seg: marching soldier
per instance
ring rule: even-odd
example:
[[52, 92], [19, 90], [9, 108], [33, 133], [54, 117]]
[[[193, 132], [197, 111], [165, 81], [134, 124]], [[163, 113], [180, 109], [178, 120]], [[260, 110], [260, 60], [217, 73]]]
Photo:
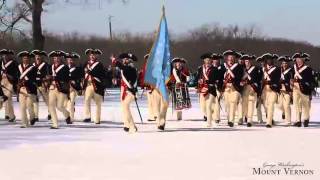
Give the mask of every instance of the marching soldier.
[[191, 107], [191, 104], [188, 89], [187, 82], [189, 79], [190, 74], [186, 67], [182, 65], [186, 63], [186, 60], [185, 60], [181, 58], [175, 58], [171, 61], [172, 67], [171, 75], [168, 84], [167, 85], [170, 89], [173, 100], [174, 109], [176, 110], [177, 114], [177, 120], [182, 120], [182, 111], [183, 109], [187, 109]]
[[[33, 56], [35, 60], [36, 61], [32, 64], [36, 67], [37, 71], [36, 78], [37, 92], [42, 96], [43, 100], [48, 107], [48, 90], [49, 86], [47, 78], [46, 80], [49, 70], [49, 64], [45, 62], [43, 58], [46, 57], [47, 57], [47, 53], [44, 51], [37, 50], [33, 50], [31, 53]], [[33, 105], [34, 107], [35, 116], [35, 120], [38, 121], [39, 119], [39, 101], [37, 97], [37, 101], [35, 101]], [[48, 115], [48, 120], [51, 120], [51, 116], [49, 112]]]
[[207, 122], [207, 127], [212, 127], [212, 107], [215, 102], [215, 99], [217, 95], [215, 83], [218, 78], [218, 70], [212, 66], [211, 57], [211, 53], [205, 53], [207, 54], [203, 54], [200, 58], [203, 60], [204, 64], [198, 68], [198, 71], [196, 79], [198, 82], [198, 91], [200, 100], [200, 107], [204, 115], [204, 118]]
[[243, 86], [242, 99], [243, 106], [242, 108], [244, 117], [248, 118], [247, 119], [247, 127], [251, 127], [252, 126], [252, 122], [254, 110], [257, 98], [260, 92], [260, 80], [259, 75], [260, 71], [258, 67], [254, 66], [251, 62], [255, 60], [255, 56], [245, 55], [241, 57], [244, 61], [245, 69], [244, 75], [240, 84]]
[[10, 122], [14, 122], [16, 117], [15, 116], [13, 106], [13, 102], [12, 97], [14, 92], [15, 94], [16, 90], [16, 86], [18, 81], [18, 67], [17, 63], [14, 59], [13, 57], [14, 55], [14, 51], [6, 49], [2, 49], [1, 51], [0, 49], [0, 55], [2, 55], [1, 74], [2, 78], [1, 79], [1, 85], [4, 93], [8, 99], [7, 100], [5, 104], [5, 119], [6, 119]]
[[49, 96], [49, 111], [52, 117], [52, 124], [51, 129], [58, 129], [58, 119], [56, 109], [57, 109], [64, 115], [66, 123], [68, 124], [72, 124], [72, 121], [70, 119], [70, 114], [67, 110], [64, 104], [68, 97], [69, 91], [69, 69], [66, 65], [62, 63], [62, 59], [65, 55], [66, 54], [62, 51], [52, 51], [49, 55], [49, 57], [53, 59], [53, 64], [51, 65], [49, 78], [50, 79]]
[[259, 66], [260, 65], [255, 66], [257, 67], [259, 71], [259, 75], [258, 77], [260, 86], [259, 91], [257, 98], [256, 106], [257, 112], [257, 118], [259, 123], [263, 123], [262, 114], [262, 113], [261, 107], [263, 106], [265, 111], [266, 111], [266, 107], [265, 107], [263, 102], [265, 101], [265, 95], [262, 91], [263, 72], [265, 65], [264, 60], [263, 62], [262, 56], [258, 56], [260, 57], [257, 57], [256, 62], [261, 65]]
[[84, 113], [85, 117], [84, 122], [91, 122], [91, 100], [92, 98], [95, 102], [96, 106], [96, 116], [95, 121], [94, 119], [95, 124], [100, 124], [101, 116], [101, 106], [102, 104], [105, 91], [105, 73], [104, 68], [102, 63], [98, 61], [98, 55], [102, 55], [102, 51], [98, 49], [88, 49], [84, 52], [88, 57], [88, 61], [84, 67], [84, 73], [85, 73], [83, 86], [84, 92], [84, 97], [85, 111]]
[[215, 122], [217, 125], [220, 121], [220, 110], [221, 106], [220, 102], [222, 98], [222, 93], [223, 81], [225, 70], [224, 65], [223, 67], [220, 63], [220, 61], [223, 57], [223, 56], [219, 54], [213, 53], [211, 56], [212, 62], [212, 66], [215, 68], [217, 68], [218, 74], [217, 72], [218, 76], [217, 79], [215, 83], [217, 96], [215, 98], [215, 104], [214, 102], [212, 108], [213, 112], [213, 116], [212, 118]]
[[[19, 78], [17, 91], [19, 96], [20, 110], [22, 123], [21, 128], [25, 128], [29, 126], [30, 125], [34, 125], [36, 121], [35, 116], [33, 105], [37, 98], [36, 76], [37, 71], [35, 66], [34, 66], [30, 63], [30, 59], [33, 55], [31, 54], [27, 51], [23, 51], [18, 54], [19, 59], [20, 57], [22, 61], [22, 62], [18, 67], [19, 71], [18, 72]], [[29, 114], [29, 119], [27, 116], [27, 110]]]
[[141, 70], [140, 71], [139, 78], [140, 83], [140, 87], [146, 91], [147, 93], [148, 112], [148, 121], [156, 121], [157, 118], [155, 113], [154, 101], [152, 94], [153, 90], [155, 89], [151, 87], [151, 86], [144, 83], [144, 78], [146, 70], [147, 61], [149, 57], [149, 54], [146, 54], [144, 57], [145, 62]]
[[119, 67], [121, 71], [121, 104], [123, 113], [124, 125], [124, 131], [128, 132], [133, 133], [137, 131], [137, 127], [136, 126], [130, 110], [130, 104], [134, 101], [136, 101], [137, 83], [137, 71], [135, 67], [134, 69], [133, 62], [137, 61], [138, 60], [136, 56], [130, 53], [121, 53], [118, 58], [122, 60], [122, 62], [117, 61], [113, 56], [112, 59], [112, 63]]
[[0, 89], [0, 109], [2, 109], [3, 105], [4, 102], [8, 99], [4, 94], [1, 86]]
[[274, 60], [278, 58], [276, 55], [268, 53], [267, 53], [262, 56], [262, 58], [266, 64], [264, 68], [264, 74], [262, 88], [263, 93], [265, 93], [265, 98], [264, 102], [266, 109], [267, 120], [267, 124], [266, 126], [267, 128], [271, 128], [273, 124], [274, 107], [277, 102], [278, 93], [280, 92], [280, 84], [281, 72], [280, 68], [276, 67], [274, 64]]
[[234, 126], [235, 113], [237, 109], [237, 105], [238, 105], [242, 90], [242, 88], [240, 85], [241, 79], [243, 75], [243, 67], [241, 66], [237, 63], [235, 61], [237, 54], [234, 50], [228, 50], [223, 53], [226, 63], [224, 63], [224, 65], [226, 69], [226, 71], [224, 75], [224, 81], [223, 90], [224, 94], [227, 113], [228, 114], [227, 116], [229, 128]]
[[291, 57], [287, 56], [282, 56], [278, 58], [278, 61], [281, 62], [281, 74], [280, 85], [281, 83], [279, 98], [279, 105], [282, 112], [282, 119], [286, 119], [285, 120], [288, 126], [292, 125], [291, 124], [291, 107], [290, 107], [292, 95], [291, 81], [293, 78], [293, 72], [292, 68], [289, 67], [289, 62], [293, 61], [292, 60]]
[[304, 127], [308, 127], [310, 118], [311, 101], [312, 93], [313, 89], [314, 91], [314, 86], [315, 82], [314, 81], [313, 72], [312, 68], [306, 65], [305, 62], [309, 59], [309, 55], [305, 53], [295, 53], [292, 58], [295, 62], [294, 67], [293, 91], [293, 102], [295, 109], [296, 117], [296, 121], [293, 126], [300, 127], [302, 126], [302, 119]]
[[70, 117], [72, 122], [74, 121], [75, 103], [76, 96], [79, 95], [79, 96], [83, 93], [81, 92], [82, 90], [81, 83], [83, 75], [82, 69], [80, 67], [76, 66], [75, 60], [78, 59], [80, 59], [80, 55], [79, 55], [76, 53], [66, 53], [65, 57], [69, 68], [69, 78], [70, 82], [69, 99], [68, 98], [65, 104], [67, 108], [70, 113]]

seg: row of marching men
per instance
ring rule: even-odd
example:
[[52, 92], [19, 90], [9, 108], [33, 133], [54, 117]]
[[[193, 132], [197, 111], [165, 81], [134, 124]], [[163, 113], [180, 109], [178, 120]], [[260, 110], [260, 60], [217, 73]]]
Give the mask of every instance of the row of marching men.
[[[98, 49], [88, 49], [84, 52], [88, 59], [83, 67], [76, 66], [76, 61], [81, 57], [76, 53], [66, 53], [59, 50], [53, 51], [48, 54], [44, 51], [34, 50], [30, 52], [24, 50], [16, 55], [22, 60], [20, 64], [16, 62], [14, 51], [7, 49], [0, 50], [1, 62], [1, 76], [0, 101], [1, 109], [4, 102], [6, 119], [10, 122], [15, 122], [15, 116], [12, 101], [13, 94], [16, 93], [19, 100], [21, 115], [21, 128], [25, 128], [36, 123], [39, 119], [39, 96], [41, 96], [48, 107], [48, 119], [52, 121], [51, 129], [58, 129], [58, 123], [57, 110], [62, 113], [67, 124], [72, 124], [74, 120], [75, 106], [75, 100], [77, 96], [84, 95], [84, 122], [91, 122], [91, 101], [93, 100], [96, 105], [96, 115], [94, 121], [95, 124], [100, 124], [101, 116], [101, 106], [105, 91], [105, 83], [106, 79], [104, 66], [99, 60], [99, 56], [102, 55], [102, 51]], [[121, 69], [121, 100], [124, 113], [125, 125], [125, 131], [135, 132], [137, 130], [133, 122], [129, 107], [130, 103], [135, 95], [137, 80], [137, 72], [132, 63], [137, 60], [136, 56], [129, 53], [123, 53], [116, 58], [112, 57], [112, 62]], [[44, 60], [48, 56], [52, 61], [51, 65]]]
[[[222, 55], [213, 53], [207, 53], [201, 56], [204, 64], [198, 68], [197, 78], [198, 80], [198, 89], [201, 109], [207, 122], [207, 126], [210, 127], [220, 122], [221, 99], [224, 99], [227, 116], [228, 125], [232, 127], [236, 124], [242, 124], [245, 122], [248, 127], [253, 126], [253, 119], [254, 109], [257, 109], [257, 117], [259, 122], [263, 123], [261, 107], [264, 108], [266, 116], [266, 127], [271, 128], [274, 123], [274, 113], [275, 107], [278, 102], [282, 111], [282, 117], [288, 125], [292, 125], [291, 114], [292, 114], [290, 104], [293, 102], [296, 118], [293, 125], [299, 127], [303, 124], [306, 128], [309, 124], [312, 93], [316, 85], [312, 68], [305, 63], [310, 60], [310, 56], [306, 53], [295, 53], [292, 57], [288, 56], [279, 56], [275, 54], [267, 53], [257, 58], [253, 55], [241, 53], [231, 50], [227, 50]], [[281, 63], [281, 68], [275, 65], [276, 60]], [[290, 61], [294, 62], [293, 66], [290, 66]], [[224, 60], [224, 64], [220, 64], [221, 60]], [[238, 118], [236, 120], [236, 113]]]

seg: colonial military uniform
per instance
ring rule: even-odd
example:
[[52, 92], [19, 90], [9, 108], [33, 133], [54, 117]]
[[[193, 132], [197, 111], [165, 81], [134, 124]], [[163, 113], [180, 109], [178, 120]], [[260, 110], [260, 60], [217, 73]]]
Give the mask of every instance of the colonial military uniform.
[[[69, 69], [65, 64], [61, 63], [53, 63], [51, 66], [49, 73], [50, 73], [51, 77], [50, 85], [49, 90], [49, 111], [52, 117], [52, 124], [51, 128], [53, 129], [57, 129], [58, 127], [58, 119], [56, 109], [60, 111], [64, 116], [66, 118], [65, 120], [67, 124], [72, 124], [72, 121], [70, 119], [70, 113], [69, 113], [64, 105], [65, 102], [68, 97], [69, 91]], [[65, 53], [61, 51], [52, 51], [49, 55], [49, 57], [57, 57], [61, 58], [64, 57]]]
[[[84, 73], [85, 73], [83, 82], [84, 98], [85, 102], [84, 103], [85, 107], [84, 114], [85, 118], [84, 122], [91, 122], [91, 100], [92, 98], [95, 102], [96, 106], [96, 116], [95, 121], [94, 119], [95, 124], [100, 124], [101, 116], [101, 106], [102, 104], [105, 91], [105, 71], [102, 63], [98, 61], [95, 59], [91, 60], [89, 59], [87, 63], [84, 67]], [[100, 55], [102, 54], [101, 50], [97, 49], [87, 49], [85, 52], [86, 55], [94, 54], [96, 57], [96, 55]]]
[[[137, 128], [134, 121], [130, 108], [130, 104], [134, 101], [136, 101], [137, 83], [137, 70], [133, 66], [128, 63], [122, 63], [114, 59], [112, 59], [113, 64], [120, 68], [121, 72], [121, 105], [123, 113], [124, 129], [127, 132], [133, 133], [137, 131]], [[122, 53], [124, 54], [120, 54], [118, 58], [122, 60], [129, 60], [131, 64], [132, 62], [133, 61], [137, 61], [137, 57], [134, 55], [130, 53]]]
[[[172, 69], [170, 78], [167, 84], [167, 85], [171, 92], [171, 95], [173, 99], [173, 104], [175, 111], [176, 109], [177, 116], [177, 120], [182, 120], [182, 111], [183, 109], [187, 109], [191, 107], [191, 103], [189, 95], [188, 87], [187, 82], [189, 79], [190, 74], [188, 70], [185, 66], [182, 65], [183, 64], [185, 63], [183, 59], [181, 58], [175, 58], [171, 61], [172, 67]], [[181, 67], [178, 69], [175, 65], [176, 62], [181, 62]]]
[[256, 95], [258, 95], [256, 104], [257, 114], [257, 118], [259, 123], [263, 123], [262, 114], [262, 105], [266, 111], [266, 107], [264, 106], [265, 94], [263, 94], [262, 90], [262, 86], [261, 86], [263, 79], [263, 70], [265, 65], [263, 61], [262, 56], [260, 56], [256, 58], [256, 62], [261, 64], [259, 65], [261, 66], [256, 66], [258, 69], [259, 74], [258, 77], [260, 84], [259, 93]]
[[[251, 66], [245, 66], [245, 70], [244, 75], [242, 78], [242, 80], [241, 84], [243, 85], [242, 99], [243, 107], [242, 105], [243, 114], [247, 119], [247, 127], [252, 127], [253, 115], [257, 98], [260, 92], [260, 84], [261, 86], [259, 75], [259, 68], [253, 65], [249, 65]], [[248, 55], [243, 55], [241, 58], [246, 61], [253, 61], [256, 57]]]
[[[304, 64], [300, 66], [299, 67], [297, 63], [294, 66], [294, 70], [293, 91], [293, 102], [295, 109], [296, 117], [296, 121], [293, 126], [301, 127], [301, 122], [303, 119], [303, 123], [305, 127], [308, 127], [310, 118], [311, 100], [312, 95], [312, 91], [314, 91], [314, 87], [315, 83], [312, 68]], [[296, 60], [298, 58], [303, 59], [301, 60], [305, 61], [309, 60], [309, 55], [305, 53], [297, 53], [293, 55], [292, 59]]]
[[221, 108], [222, 92], [223, 84], [224, 74], [226, 70], [225, 69], [223, 65], [220, 65], [220, 61], [223, 57], [222, 55], [213, 53], [211, 56], [211, 57], [213, 61], [216, 60], [218, 61], [218, 64], [212, 64], [214, 68], [216, 68], [218, 72], [217, 73], [218, 76], [217, 77], [215, 82], [217, 97], [216, 95], [214, 102], [216, 102], [212, 104], [212, 112], [213, 110], [212, 117], [213, 115], [212, 119], [218, 124], [220, 121], [220, 112]]
[[[19, 102], [20, 106], [21, 118], [22, 123], [21, 128], [25, 128], [29, 126], [31, 124], [32, 126], [36, 122], [34, 109], [33, 108], [33, 104], [36, 100], [37, 96], [36, 77], [36, 67], [31, 64], [29, 63], [31, 62], [26, 63], [22, 62], [18, 67], [19, 71], [19, 76], [18, 87], [17, 91], [19, 96]], [[23, 58], [28, 58], [30, 62], [30, 60], [32, 56], [28, 51], [23, 51], [18, 54], [18, 57]], [[29, 114], [29, 119], [27, 116], [27, 110]]]
[[[37, 95], [40, 95], [42, 98], [45, 104], [48, 106], [48, 99], [49, 101], [48, 94], [49, 85], [48, 82], [47, 77], [49, 73], [49, 71], [50, 65], [41, 59], [41, 61], [39, 62], [35, 62], [32, 64], [36, 67], [37, 71], [36, 78], [37, 91]], [[35, 101], [33, 105], [35, 114], [35, 118], [37, 122], [39, 118], [39, 100], [37, 97], [37, 101]], [[34, 56], [39, 55], [41, 58], [46, 57], [47, 57], [47, 53], [45, 51], [35, 50], [34, 50], [30, 53]], [[51, 116], [49, 112], [48, 113], [48, 120], [52, 119], [51, 118]]]
[[3, 105], [4, 102], [8, 99], [4, 94], [1, 86], [0, 89], [0, 109], [2, 109]]
[[[226, 71], [224, 75], [224, 82], [223, 89], [226, 107], [228, 123], [229, 126], [232, 127], [234, 126], [235, 113], [237, 109], [237, 105], [238, 105], [242, 90], [242, 88], [240, 85], [241, 80], [243, 75], [243, 67], [238, 64], [239, 63], [230, 64], [224, 63], [224, 65], [226, 69]], [[224, 57], [232, 56], [236, 56], [237, 52], [230, 50], [223, 52]]]
[[[284, 67], [286, 66], [282, 65], [281, 70], [281, 74], [280, 85], [281, 83], [279, 98], [279, 105], [282, 112], [282, 119], [285, 119], [287, 125], [291, 125], [291, 105], [290, 107], [292, 95], [291, 81], [293, 78], [293, 72], [294, 72], [292, 68], [288, 66], [289, 67]], [[292, 61], [292, 59], [288, 56], [282, 56], [278, 58], [278, 61], [284, 63], [288, 63]]]
[[1, 50], [0, 51], [0, 55], [5, 56], [2, 61], [1, 68], [1, 77], [2, 75], [1, 83], [4, 93], [8, 99], [7, 100], [5, 104], [5, 116], [9, 121], [10, 122], [14, 122], [15, 118], [13, 103], [12, 97], [14, 92], [16, 92], [16, 88], [18, 80], [18, 66], [16, 62], [13, 58], [14, 52], [11, 50], [3, 49]]
[[[217, 93], [215, 83], [218, 77], [218, 72], [217, 68], [213, 67], [211, 63], [211, 62], [209, 64], [205, 64], [199, 67], [196, 79], [198, 81], [198, 85], [197, 89], [199, 94], [200, 107], [204, 115], [205, 119], [207, 122], [207, 127], [211, 127], [212, 125], [212, 104], [217, 103], [215, 100]], [[204, 60], [208, 60], [209, 59], [211, 61], [211, 53], [207, 53], [203, 55], [200, 58]]]
[[[69, 97], [66, 102], [65, 104], [70, 114], [71, 121], [74, 121], [75, 106], [75, 102], [77, 95], [81, 95], [82, 94], [82, 90], [81, 83], [83, 75], [83, 71], [82, 68], [79, 67], [74, 64], [68, 64], [69, 70], [69, 82], [70, 84]], [[66, 59], [69, 58], [74, 59], [72, 60], [80, 59], [80, 55], [79, 55], [76, 53], [66, 53], [65, 57]]]
[[[273, 123], [274, 107], [277, 102], [278, 94], [280, 91], [280, 84], [281, 72], [280, 68], [273, 65], [273, 64], [274, 59], [279, 58], [269, 53], [267, 53], [262, 56], [266, 64], [266, 65], [264, 69], [264, 74], [262, 86], [263, 93], [265, 93], [265, 97], [264, 102], [266, 109], [267, 120], [267, 124], [266, 126], [267, 128], [271, 128]], [[272, 63], [267, 63], [271, 61]]]

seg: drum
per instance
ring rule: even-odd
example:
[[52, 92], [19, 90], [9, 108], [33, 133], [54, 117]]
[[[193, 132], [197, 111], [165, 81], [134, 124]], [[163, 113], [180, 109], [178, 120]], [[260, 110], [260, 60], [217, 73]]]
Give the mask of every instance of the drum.
[[173, 90], [173, 100], [174, 108], [175, 110], [179, 110], [191, 108], [191, 103], [188, 88], [186, 83], [178, 83], [180, 84], [175, 84]]

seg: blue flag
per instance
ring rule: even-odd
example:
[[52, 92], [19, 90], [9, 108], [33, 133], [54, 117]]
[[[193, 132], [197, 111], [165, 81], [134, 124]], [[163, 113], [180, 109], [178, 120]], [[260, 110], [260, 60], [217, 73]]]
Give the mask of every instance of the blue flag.
[[164, 6], [163, 9], [162, 16], [161, 18], [159, 27], [157, 32], [155, 41], [151, 50], [151, 52], [147, 62], [145, 75], [144, 77], [144, 81], [148, 84], [154, 87], [159, 90], [164, 99], [168, 104], [169, 100], [169, 95], [168, 90], [166, 86], [166, 82], [168, 81], [170, 77], [171, 69], [170, 62], [171, 64], [170, 57], [169, 34], [165, 15]]

